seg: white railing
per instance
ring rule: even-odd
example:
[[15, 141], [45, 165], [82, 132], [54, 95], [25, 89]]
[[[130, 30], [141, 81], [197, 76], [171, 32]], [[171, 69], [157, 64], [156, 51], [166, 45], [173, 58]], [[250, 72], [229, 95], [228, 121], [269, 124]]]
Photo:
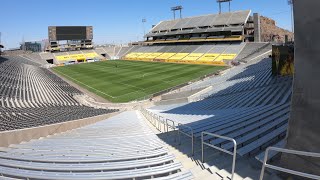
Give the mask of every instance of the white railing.
[[279, 171], [295, 175], [312, 179], [316, 179], [319, 180], [320, 178], [320, 176], [306, 173], [288, 169], [272, 165], [267, 163], [269, 151], [276, 151], [278, 152], [291, 154], [305, 156], [320, 158], [320, 153], [307, 152], [294, 150], [280, 148], [274, 147], [268, 147], [266, 150], [261, 172], [260, 176], [260, 180], [263, 180], [265, 169], [266, 168], [268, 168]]
[[161, 116], [158, 115], [146, 110], [147, 109], [140, 108], [140, 110], [146, 119], [158, 130], [162, 133], [166, 132], [166, 127], [168, 130], [167, 120]]
[[[169, 128], [173, 130], [174, 131], [178, 130], [177, 129], [175, 125], [176, 124], [175, 121], [168, 119], [166, 119], [166, 132], [168, 133], [169, 132]], [[176, 132], [174, 140], [175, 143], [177, 138], [177, 133], [179, 132]]]
[[[233, 156], [232, 168], [231, 179], [232, 180], [233, 180], [235, 170], [236, 160], [237, 144], [235, 140], [231, 138], [223, 136], [222, 136], [215, 134], [206, 132], [202, 132], [201, 135], [201, 139], [202, 157], [202, 163], [204, 163], [204, 145], [206, 145], [216, 149]], [[205, 142], [204, 139], [204, 135], [207, 135], [223, 139], [233, 142], [234, 145], [233, 152], [231, 152], [229, 151]]]
[[[191, 138], [191, 143], [192, 157], [194, 154], [194, 133], [192, 128], [188, 126], [184, 125], [180, 123], [178, 123], [178, 133], [179, 145], [181, 145], [181, 137], [180, 133], [181, 134], [187, 135], [186, 136]], [[189, 134], [181, 129], [184, 129], [181, 127], [183, 127], [190, 130], [191, 133]]]
[[[147, 109], [140, 108], [140, 110], [146, 119], [155, 127], [162, 133], [169, 132], [169, 128], [176, 132], [177, 129], [177, 133], [174, 140], [176, 143], [176, 136], [178, 136], [179, 141], [179, 145], [181, 145], [181, 134], [183, 134], [191, 138], [191, 145], [192, 155], [194, 155], [194, 133], [192, 128], [188, 126], [178, 123], [178, 130], [176, 127], [176, 122], [172, 120], [163, 118], [163, 117], [146, 110]], [[190, 131], [190, 133], [182, 130], [185, 129], [189, 129]], [[163, 126], [163, 131], [162, 129]]]

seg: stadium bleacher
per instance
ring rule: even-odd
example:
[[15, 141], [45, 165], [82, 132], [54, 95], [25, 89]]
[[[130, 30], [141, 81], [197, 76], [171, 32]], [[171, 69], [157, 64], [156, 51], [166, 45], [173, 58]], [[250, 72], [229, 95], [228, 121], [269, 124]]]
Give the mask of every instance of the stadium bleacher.
[[222, 44], [216, 44], [194, 45], [163, 45], [143, 46], [130, 51], [127, 55], [122, 58], [128, 60], [155, 61], [167, 62], [180, 63], [201, 64], [222, 65], [227, 65], [227, 62], [234, 59], [238, 55], [245, 44], [246, 43], [226, 43]]
[[67, 83], [47, 69], [39, 67], [41, 65], [19, 56], [11, 57], [0, 57], [0, 77], [1, 81], [0, 94], [0, 131], [6, 131], [33, 127], [74, 120], [115, 112], [117, 110], [95, 109], [90, 107], [84, 106], [74, 99], [74, 95], [78, 95], [82, 94], [81, 92]]
[[164, 21], [162, 21], [155, 26], [149, 33], [144, 36], [148, 39], [144, 43], [148, 45], [139, 47], [124, 54], [121, 59], [128, 60], [155, 61], [177, 63], [198, 64], [202, 64], [222, 66], [226, 66], [239, 55], [245, 46], [243, 33], [244, 27], [247, 22], [251, 12], [252, 11], [248, 10], [246, 11], [240, 11], [218, 14], [214, 14]]
[[[168, 35], [185, 33], [189, 34], [195, 30], [199, 31], [201, 27], [211, 27], [209, 28], [202, 28], [203, 32], [213, 31], [211, 32], [222, 31], [226, 28], [236, 28], [236, 26], [240, 26], [245, 24], [249, 17], [251, 11], [247, 10], [248, 11], [238, 11], [226, 13], [218, 14], [213, 14], [209, 15], [192, 17], [180, 19], [165, 21], [161, 22], [152, 29], [151, 32], [146, 35], [148, 37], [153, 36], [157, 36], [161, 35], [162, 36], [168, 34]], [[222, 28], [215, 27], [217, 26], [222, 26]], [[185, 29], [192, 29], [190, 30], [183, 30]]]
[[182, 171], [182, 164], [176, 161], [174, 156], [170, 154], [163, 141], [161, 141], [145, 123], [138, 113], [134, 111], [128, 111], [101, 122], [67, 132], [22, 144], [12, 146], [0, 149], [0, 177], [39, 179], [143, 179], [187, 179], [192, 179], [193, 177], [190, 171]]
[[[202, 132], [208, 132], [230, 137], [235, 139], [237, 143], [237, 153], [242, 156], [254, 156], [261, 161], [266, 148], [273, 145], [279, 146], [284, 144], [288, 123], [292, 90], [292, 77], [288, 76], [280, 77], [271, 75], [271, 59], [262, 57], [245, 64], [241, 65], [230, 70], [223, 75], [218, 77], [212, 77], [185, 87], [179, 93], [189, 91], [194, 88], [204, 88], [210, 86], [214, 87], [204, 95], [206, 96], [201, 96], [194, 102], [178, 104], [155, 106], [147, 110], [164, 118], [174, 120], [176, 124], [180, 123], [192, 129], [195, 137], [199, 140]], [[227, 150], [233, 149], [233, 144], [222, 139], [218, 139], [211, 136], [205, 136], [204, 140]], [[190, 130], [182, 128], [181, 130], [190, 133]], [[273, 153], [269, 158], [271, 158], [277, 154]]]

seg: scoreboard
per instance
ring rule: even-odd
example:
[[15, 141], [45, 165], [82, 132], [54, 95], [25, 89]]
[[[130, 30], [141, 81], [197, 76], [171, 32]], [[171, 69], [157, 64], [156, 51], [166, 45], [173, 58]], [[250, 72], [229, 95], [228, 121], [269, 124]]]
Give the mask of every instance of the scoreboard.
[[49, 25], [48, 30], [49, 41], [71, 40], [92, 40], [93, 38], [93, 27], [91, 26], [50, 26]]

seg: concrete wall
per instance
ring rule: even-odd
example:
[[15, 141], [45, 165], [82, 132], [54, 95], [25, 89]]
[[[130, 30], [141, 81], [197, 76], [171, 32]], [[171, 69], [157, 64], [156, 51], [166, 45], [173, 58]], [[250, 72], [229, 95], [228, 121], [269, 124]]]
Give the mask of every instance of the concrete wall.
[[[320, 0], [295, 0], [294, 3], [295, 31], [295, 70], [291, 116], [289, 122], [288, 143], [286, 148], [291, 149], [314, 152], [320, 153], [320, 38], [319, 34], [320, 30]], [[320, 175], [320, 158], [310, 158], [302, 156], [282, 155], [282, 165], [292, 169], [315, 174]]]

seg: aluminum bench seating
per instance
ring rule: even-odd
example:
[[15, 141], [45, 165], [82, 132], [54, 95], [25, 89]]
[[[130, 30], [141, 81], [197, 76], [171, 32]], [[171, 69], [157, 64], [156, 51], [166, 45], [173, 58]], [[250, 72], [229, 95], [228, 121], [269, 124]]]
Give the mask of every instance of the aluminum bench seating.
[[[234, 138], [241, 137], [241, 140], [244, 142], [251, 137], [248, 137], [244, 138], [245, 134], [247, 134], [254, 131], [255, 130], [257, 130], [257, 133], [262, 133], [264, 129], [267, 130], [268, 130], [284, 123], [289, 119], [289, 116], [290, 115], [286, 114], [283, 116], [283, 112], [279, 112], [282, 113], [279, 115], [283, 117], [278, 118], [278, 116], [274, 115], [271, 116], [257, 123], [256, 123], [246, 126], [240, 128], [235, 130], [235, 127], [225, 129], [221, 131], [215, 132], [215, 133], [229, 137]], [[217, 139], [212, 141], [211, 140], [211, 144], [222, 144], [226, 141], [222, 139]], [[254, 134], [253, 132], [253, 136], [256, 136], [255, 132]], [[241, 143], [240, 139], [237, 143]], [[238, 126], [240, 125], [235, 125]]]
[[175, 159], [174, 155], [166, 155], [148, 159], [141, 159], [128, 161], [110, 162], [83, 163], [58, 163], [42, 162], [22, 161], [18, 161], [6, 159], [1, 159], [0, 166], [2, 165], [15, 168], [28, 169], [32, 170], [59, 171], [79, 172], [90, 171], [101, 171], [129, 169], [141, 168], [142, 167], [158, 165], [169, 163], [174, 161]]
[[[275, 147], [284, 148], [286, 144], [286, 140], [282, 140], [280, 141], [275, 144], [271, 145], [271, 146]], [[271, 160], [273, 158], [280, 153], [275, 151], [270, 151], [268, 154], [268, 156], [267, 161]], [[255, 157], [258, 161], [263, 162], [264, 160], [265, 155], [265, 151], [263, 151]]]
[[219, 126], [227, 122], [230, 122], [234, 121], [238, 119], [245, 118], [251, 118], [259, 114], [267, 112], [275, 108], [279, 107], [279, 105], [275, 105], [277, 106], [254, 107], [254, 108], [241, 109], [233, 111], [233, 112], [229, 110], [227, 114], [226, 112], [225, 115], [222, 115], [222, 114], [224, 111], [221, 112], [219, 111], [221, 115], [209, 119], [206, 121], [193, 122], [192, 125], [193, 129], [199, 132], [205, 130], [202, 128], [210, 128], [214, 127]]
[[238, 148], [238, 152], [241, 156], [250, 155], [255, 149], [261, 150], [261, 147], [265, 146], [264, 147], [264, 148], [268, 147], [271, 144], [266, 144], [274, 141], [279, 141], [279, 137], [284, 138], [288, 127], [288, 124], [284, 124], [284, 125], [269, 133], [264, 135], [258, 139], [243, 147], [239, 149]]
[[45, 179], [62, 179], [66, 180], [71, 179], [71, 180], [86, 179], [112, 179], [112, 180], [116, 179], [120, 179], [139, 178], [139, 177], [143, 178], [151, 176], [166, 175], [170, 174], [175, 171], [179, 171], [183, 166], [179, 163], [172, 163], [159, 166], [151, 167], [147, 169], [137, 169], [117, 171], [110, 171], [92, 172], [74, 173], [76, 172], [69, 173], [71, 172], [62, 172], [40, 171], [34, 171], [22, 169], [18, 171], [14, 168], [5, 167], [1, 167], [2, 174], [3, 174], [15, 177], [24, 177], [38, 179], [43, 179], [45, 176]]
[[141, 179], [158, 178], [171, 179], [192, 178], [191, 172], [181, 172], [182, 165], [176, 161], [174, 155], [169, 154], [168, 150], [163, 143], [152, 131], [137, 112], [129, 111], [91, 125], [76, 129], [67, 132], [38, 139], [16, 145], [12, 145], [7, 148], [0, 149], [0, 175], [7, 177], [46, 179]]
[[287, 108], [289, 106], [287, 105], [283, 105], [282, 107], [276, 106], [266, 109], [262, 111], [257, 111], [251, 114], [246, 114], [242, 116], [236, 116], [232, 119], [233, 118], [223, 120], [218, 123], [211, 125], [204, 126], [200, 131], [198, 128], [199, 133], [203, 131], [214, 132], [215, 132], [224, 128], [227, 128], [233, 125], [237, 125], [240, 123], [248, 121], [247, 123], [253, 122], [269, 116], [283, 108]]
[[[253, 142], [251, 141], [259, 137], [263, 137], [264, 134], [268, 132], [275, 132], [278, 130], [278, 127], [286, 125], [284, 126], [288, 127], [287, 126], [288, 117], [284, 117], [282, 118], [281, 118], [279, 123], [275, 122], [272, 123], [260, 128], [253, 131], [241, 137], [235, 138], [237, 142], [238, 148], [246, 148], [244, 147], [248, 145], [248, 142]], [[232, 148], [234, 146], [228, 143], [224, 145], [222, 145], [223, 148], [228, 149]], [[282, 123], [285, 122], [284, 124]], [[272, 133], [274, 134], [276, 133]], [[272, 130], [274, 131], [271, 131]]]

